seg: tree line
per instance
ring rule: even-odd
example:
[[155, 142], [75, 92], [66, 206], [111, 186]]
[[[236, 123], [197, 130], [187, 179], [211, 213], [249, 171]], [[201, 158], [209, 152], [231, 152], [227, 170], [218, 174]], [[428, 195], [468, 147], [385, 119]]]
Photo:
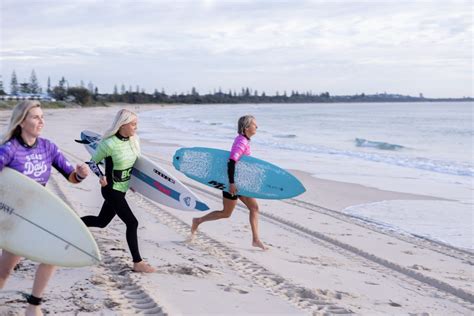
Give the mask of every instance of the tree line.
[[[418, 97], [395, 94], [380, 93], [369, 95], [363, 93], [354, 95], [338, 96], [333, 96], [326, 92], [316, 94], [311, 91], [301, 92], [292, 90], [289, 94], [285, 90], [281, 94], [277, 91], [275, 95], [267, 95], [264, 91], [260, 92], [246, 87], [237, 92], [230, 90], [226, 92], [220, 90], [204, 94], [200, 94], [194, 86], [188, 93], [167, 94], [163, 89], [159, 92], [156, 88], [153, 93], [147, 93], [138, 86], [133, 90], [131, 85], [127, 88], [123, 83], [119, 90], [118, 85], [114, 85], [113, 93], [106, 93], [100, 94], [98, 88], [90, 81], [86, 87], [83, 81], [78, 85], [70, 86], [64, 75], [56, 85], [52, 85], [49, 76], [47, 82], [47, 86], [44, 92], [38, 81], [35, 70], [32, 70], [29, 82], [19, 82], [14, 70], [10, 81], [10, 95], [32, 94], [47, 95], [57, 100], [75, 102], [85, 106], [100, 102], [145, 103], [190, 104], [235, 103], [318, 103], [341, 102], [405, 102], [428, 101], [458, 101], [473, 100], [472, 98], [452, 99], [439, 99], [425, 98], [421, 93]], [[3, 87], [3, 82], [0, 76], [0, 95], [5, 95], [6, 93]]]

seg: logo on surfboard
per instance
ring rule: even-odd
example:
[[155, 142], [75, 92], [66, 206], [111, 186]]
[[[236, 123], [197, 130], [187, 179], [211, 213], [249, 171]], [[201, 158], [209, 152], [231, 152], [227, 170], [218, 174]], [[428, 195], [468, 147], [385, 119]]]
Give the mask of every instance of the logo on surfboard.
[[190, 209], [194, 209], [196, 205], [196, 200], [192, 197], [188, 195], [182, 194], [181, 194], [179, 198], [180, 201], [182, 205], [183, 205]]
[[10, 215], [14, 212], [14, 208], [10, 206], [3, 202], [0, 202], [0, 211], [2, 211]]
[[153, 172], [166, 180], [174, 184], [175, 184], [175, 180], [171, 179], [170, 177], [155, 169], [153, 169]]
[[212, 180], [213, 181], [209, 181], [208, 183], [215, 188], [222, 190], [226, 189], [225, 188], [225, 185], [222, 183]]

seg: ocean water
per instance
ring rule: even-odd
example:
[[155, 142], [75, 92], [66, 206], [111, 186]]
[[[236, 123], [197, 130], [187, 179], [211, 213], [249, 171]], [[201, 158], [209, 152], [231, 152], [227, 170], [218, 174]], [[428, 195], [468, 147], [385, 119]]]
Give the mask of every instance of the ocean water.
[[249, 113], [256, 117], [259, 128], [252, 140], [253, 155], [288, 169], [297, 169], [308, 172], [319, 178], [355, 183], [386, 190], [425, 195], [442, 199], [442, 203], [434, 201], [391, 201], [353, 206], [344, 210], [351, 214], [401, 231], [420, 235], [467, 249], [473, 249], [473, 189], [474, 171], [473, 153], [474, 138], [473, 119], [474, 102], [447, 102], [445, 103], [287, 104], [194, 105], [163, 108], [140, 113], [140, 136], [151, 141], [188, 146], [204, 146], [228, 150], [236, 133], [237, 118]]

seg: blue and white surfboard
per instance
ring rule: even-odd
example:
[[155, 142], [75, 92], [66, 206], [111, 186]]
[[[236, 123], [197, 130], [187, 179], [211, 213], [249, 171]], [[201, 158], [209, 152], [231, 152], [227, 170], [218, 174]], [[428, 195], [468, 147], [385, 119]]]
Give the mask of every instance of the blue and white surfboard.
[[[130, 183], [130, 189], [160, 204], [176, 209], [187, 211], [205, 211], [210, 208], [196, 195], [176, 178], [163, 168], [142, 154], [137, 160], [133, 167]], [[100, 135], [94, 132], [84, 130], [81, 134], [81, 140], [77, 142], [84, 144], [91, 156], [95, 151], [101, 139]]]
[[[299, 180], [287, 171], [279, 167], [265, 161], [249, 156], [242, 156], [236, 165], [235, 177], [235, 181], [238, 191], [238, 195], [264, 199], [279, 199], [292, 198], [305, 192], [305, 188]], [[222, 150], [202, 147], [194, 147], [192, 148], [182, 148], [177, 150], [173, 158], [173, 164], [175, 168], [183, 173], [190, 178], [207, 185], [221, 190], [228, 191], [228, 186], [227, 163], [231, 152]]]

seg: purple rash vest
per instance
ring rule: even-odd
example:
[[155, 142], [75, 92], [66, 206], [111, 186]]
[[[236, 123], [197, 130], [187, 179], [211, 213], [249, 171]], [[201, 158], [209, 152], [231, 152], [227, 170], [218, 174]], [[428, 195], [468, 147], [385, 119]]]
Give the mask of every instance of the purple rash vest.
[[51, 174], [51, 167], [57, 169], [67, 179], [74, 169], [54, 143], [46, 139], [38, 138], [35, 144], [32, 146], [25, 145], [22, 140], [18, 138], [12, 138], [7, 142], [0, 146], [0, 171], [5, 167], [9, 167], [18, 171], [29, 177], [39, 183], [45, 186]]

